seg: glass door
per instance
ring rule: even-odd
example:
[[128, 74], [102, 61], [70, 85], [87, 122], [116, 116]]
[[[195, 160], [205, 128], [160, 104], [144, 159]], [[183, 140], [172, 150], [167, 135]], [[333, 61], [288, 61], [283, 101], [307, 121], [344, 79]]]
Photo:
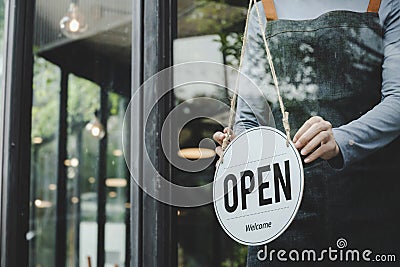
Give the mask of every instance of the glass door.
[[29, 243], [29, 265], [34, 267], [43, 266], [129, 266], [129, 216], [130, 202], [129, 197], [130, 177], [124, 159], [121, 141], [123, 119], [130, 97], [131, 84], [132, 2], [124, 0], [115, 2], [92, 0], [63, 0], [51, 1], [37, 0], [36, 5], [34, 31], [34, 61], [31, 154], [30, 213], [28, 237]]
[[[183, 109], [186, 113], [194, 113], [207, 107], [208, 111], [208, 117], [196, 118], [185, 124], [180, 133], [179, 144], [181, 151], [189, 151], [194, 148], [201, 148], [202, 152], [197, 155], [185, 155], [193, 161], [205, 161], [209, 158], [214, 158], [214, 161], [201, 171], [195, 173], [174, 168], [173, 173], [175, 183], [187, 186], [197, 186], [212, 183], [215, 170], [216, 157], [213, 152], [215, 145], [211, 139], [214, 132], [222, 130], [228, 123], [229, 105], [232, 94], [228, 89], [235, 76], [229, 72], [229, 67], [238, 67], [244, 25], [247, 9], [247, 1], [233, 1], [213, 0], [209, 1], [195, 0], [177, 0], [177, 20], [176, 29], [177, 35], [174, 41], [174, 64], [182, 64], [200, 61], [214, 62], [214, 70], [223, 70], [217, 74], [211, 69], [204, 68], [201, 64], [192, 64], [190, 69], [175, 75], [186, 75], [186, 79], [198, 77], [198, 72], [202, 74], [201, 78], [208, 81], [213, 81], [225, 86], [217, 86], [213, 84], [193, 84], [174, 89], [174, 93], [176, 106], [185, 105]], [[247, 247], [238, 244], [229, 238], [222, 230], [215, 215], [212, 203], [205, 206], [194, 208], [179, 208], [177, 214], [178, 266], [246, 266]], [[219, 63], [228, 66], [228, 68], [217, 67]]]

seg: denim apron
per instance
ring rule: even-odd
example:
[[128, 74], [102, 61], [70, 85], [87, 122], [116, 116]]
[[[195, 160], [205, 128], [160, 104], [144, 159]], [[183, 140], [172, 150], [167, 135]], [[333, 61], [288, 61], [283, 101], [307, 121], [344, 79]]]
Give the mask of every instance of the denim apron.
[[[283, 20], [272, 21], [267, 24], [266, 33], [285, 104], [290, 114], [290, 122], [293, 136], [305, 121], [312, 116], [319, 115], [336, 127], [343, 125], [360, 117], [381, 101], [381, 94], [383, 51], [382, 36], [383, 32], [377, 13], [359, 13], [347, 11], [332, 11], [312, 20], [297, 21]], [[326, 161], [318, 160], [310, 164], [304, 164], [305, 183], [303, 200], [296, 218], [284, 234], [268, 245], [269, 250], [313, 249], [317, 251], [331, 247], [337, 250], [337, 240], [341, 238], [347, 240], [347, 248], [355, 248], [361, 251], [368, 248], [375, 253], [398, 253], [400, 245], [400, 229], [398, 225], [400, 198], [400, 143], [397, 139], [391, 144], [363, 160], [351, 165], [343, 171], [334, 170]], [[249, 247], [248, 258], [248, 266], [286, 266], [290, 262], [280, 262], [276, 258], [271, 262], [257, 260], [257, 253], [263, 246], [258, 247]], [[272, 103], [272, 109], [278, 129], [282, 118], [277, 103]], [[310, 262], [291, 263], [297, 266], [311, 266]], [[328, 260], [325, 264], [317, 263], [318, 267], [330, 265]], [[259, 40], [248, 40], [258, 42], [262, 48], [261, 35]], [[334, 266], [341, 266], [346, 263], [335, 262]], [[351, 263], [354, 267], [362, 263]]]

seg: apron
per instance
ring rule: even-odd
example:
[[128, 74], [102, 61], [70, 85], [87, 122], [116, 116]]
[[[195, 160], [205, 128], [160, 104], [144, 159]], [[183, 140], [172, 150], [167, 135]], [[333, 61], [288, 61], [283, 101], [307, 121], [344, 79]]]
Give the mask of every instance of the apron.
[[[268, 22], [266, 32], [286, 109], [290, 112], [291, 136], [295, 134], [304, 122], [312, 116], [318, 115], [338, 127], [358, 118], [371, 109], [381, 101], [382, 68], [383, 56], [382, 30], [377, 13], [359, 13], [348, 11], [332, 11], [312, 20], [299, 21], [279, 20]], [[397, 220], [400, 201], [400, 143], [399, 139], [363, 160], [351, 165], [343, 171], [334, 170], [326, 161], [318, 160], [310, 164], [304, 164], [305, 182], [303, 200], [296, 218], [284, 234], [268, 245], [269, 250], [313, 249], [317, 251], [331, 247], [337, 249], [337, 240], [343, 238], [347, 241], [347, 247], [362, 250], [369, 248], [374, 253], [396, 254], [396, 259], [399, 260], [399, 249], [400, 227]], [[273, 262], [257, 260], [257, 253], [263, 246], [258, 247], [249, 247], [248, 258], [248, 266], [287, 266], [290, 262], [279, 262], [275, 256]], [[271, 106], [276, 122], [282, 119], [278, 104], [274, 102]], [[298, 266], [310, 266], [313, 262], [297, 262], [291, 264]], [[365, 263], [350, 262], [351, 266], [365, 266]], [[349, 263], [333, 262], [334, 267]], [[254, 40], [263, 48], [261, 36], [258, 40]], [[279, 129], [284, 132], [280, 123], [276, 123]], [[322, 266], [331, 264], [327, 261]], [[270, 70], [266, 64], [265, 69]]]

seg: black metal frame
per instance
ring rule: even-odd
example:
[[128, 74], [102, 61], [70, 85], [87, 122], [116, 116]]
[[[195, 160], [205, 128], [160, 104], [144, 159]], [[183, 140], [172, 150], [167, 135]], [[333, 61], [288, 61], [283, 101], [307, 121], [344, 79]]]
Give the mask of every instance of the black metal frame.
[[60, 92], [59, 121], [58, 155], [57, 197], [56, 210], [56, 243], [55, 266], [65, 266], [67, 244], [67, 182], [66, 167], [64, 163], [65, 159], [67, 159], [67, 146], [68, 126], [67, 119], [68, 115], [67, 111], [68, 95], [68, 81], [69, 73], [65, 70], [61, 70]]
[[[97, 215], [97, 223], [98, 227], [97, 234], [97, 266], [100, 267], [104, 266], [105, 260], [105, 235], [106, 213], [106, 203], [107, 199], [106, 192], [106, 186], [105, 182], [107, 175], [107, 148], [108, 138], [107, 134], [100, 140], [99, 145], [99, 166], [98, 173], [99, 177], [98, 182], [98, 192], [97, 201], [98, 208]], [[100, 121], [104, 128], [107, 133], [107, 125], [109, 109], [108, 106], [108, 88], [101, 88], [100, 93]]]
[[2, 103], [0, 105], [4, 112], [0, 112], [0, 138], [2, 154], [0, 161], [1, 193], [1, 266], [28, 266], [29, 256], [28, 243], [26, 236], [29, 226], [30, 151], [31, 137], [32, 77], [33, 68], [32, 46], [33, 24], [34, 19], [35, 1], [27, 0], [12, 0], [6, 2], [6, 31], [4, 37], [7, 41], [5, 45], [5, 66]]
[[[74, 225], [75, 230], [74, 239], [74, 253], [75, 257], [74, 262], [74, 266], [79, 267], [80, 261], [80, 238], [81, 230], [80, 232], [81, 212], [81, 201], [79, 201], [79, 202], [75, 204], [74, 211], [76, 215]], [[74, 191], [74, 195], [80, 199], [81, 199], [81, 184], [83, 179], [81, 174], [82, 172], [82, 167], [80, 164], [78, 167], [78, 176], [76, 180], [75, 178]], [[82, 144], [83, 140], [83, 131], [86, 129], [81, 129], [77, 134], [78, 159], [82, 159], [83, 157]]]
[[[136, 164], [132, 174], [137, 178], [150, 177], [146, 173], [147, 166], [143, 159], [145, 154], [143, 140], [143, 129], [148, 125], [153, 133], [160, 132], [164, 119], [172, 108], [173, 102], [172, 92], [155, 106], [156, 116], [149, 122], [144, 121], [143, 114], [144, 107], [156, 102], [157, 92], [153, 90], [136, 91], [144, 81], [161, 70], [172, 65], [172, 43], [175, 35], [176, 15], [176, 0], [141, 0], [133, 2], [133, 23], [132, 66], [132, 94], [138, 96], [132, 105], [131, 130], [130, 134], [131, 140], [131, 160], [136, 159], [131, 164]], [[131, 182], [131, 267], [146, 266], [177, 266], [177, 248], [173, 233], [176, 212], [175, 208], [164, 204], [143, 193], [136, 183]], [[154, 165], [163, 176], [171, 179], [171, 168], [162, 152], [160, 141], [155, 135], [150, 138], [151, 147], [147, 147]]]

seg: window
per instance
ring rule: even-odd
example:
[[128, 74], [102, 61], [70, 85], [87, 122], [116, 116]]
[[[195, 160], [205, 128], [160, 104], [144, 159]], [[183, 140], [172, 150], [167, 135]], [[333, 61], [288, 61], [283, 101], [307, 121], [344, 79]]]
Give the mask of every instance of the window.
[[[79, 2], [60, 0], [50, 2], [39, 0], [36, 4], [34, 31], [34, 60], [31, 155], [30, 216], [28, 237], [29, 243], [29, 266], [88, 266], [89, 262], [93, 266], [129, 266], [129, 260], [129, 195], [130, 177], [124, 160], [121, 139], [123, 117], [129, 101], [130, 92], [131, 18], [131, 1], [119, 1], [115, 3], [104, 1], [83, 0]], [[65, 16], [64, 25], [59, 21]]]
[[3, 71], [3, 51], [4, 33], [4, 22], [5, 8], [5, 4], [4, 0], [0, 1], [0, 52], [1, 50], [0, 57], [0, 81], [2, 81]]
[[[9, 79], [1, 96], [0, 128], [0, 145], [4, 152], [0, 157], [1, 185], [1, 225], [2, 231], [1, 250], [7, 266], [90, 266], [123, 266], [244, 266], [246, 247], [235, 244], [220, 230], [211, 205], [195, 208], [177, 208], [158, 202], [131, 182], [124, 158], [121, 142], [122, 123], [131, 95], [144, 81], [159, 71], [175, 64], [197, 60], [208, 60], [236, 66], [245, 11], [240, 1], [155, 0], [122, 0], [116, 1], [90, 0], [20, 1], [5, 19], [8, 24], [7, 62], [4, 66], [5, 78]], [[155, 105], [149, 144], [154, 167], [177, 184], [195, 186], [213, 181], [214, 164], [195, 175], [172, 167], [159, 149], [161, 126], [171, 109], [196, 95], [210, 96], [227, 104], [230, 96], [226, 88], [209, 86], [197, 87], [186, 86], [178, 88]], [[148, 102], [157, 98], [157, 90], [148, 90], [141, 95], [136, 110], [135, 126], [130, 134], [137, 167], [132, 174], [146, 180], [147, 166], [143, 161], [144, 150], [143, 141], [144, 118], [140, 117]], [[185, 125], [179, 140], [180, 148], [197, 147], [204, 138], [210, 138], [215, 130], [223, 126], [211, 119], [199, 118]], [[60, 21], [66, 14], [78, 11], [85, 19]], [[228, 79], [228, 74], [219, 78]], [[14, 0], [8, 2], [13, 7]]]
[[[222, 64], [237, 67], [240, 54], [241, 40], [247, 9], [247, 3], [238, 1], [223, 1], [177, 0], [177, 37], [174, 41], [174, 64], [178, 64], [196, 61], [208, 61]], [[238, 244], [226, 236], [219, 224], [214, 213], [213, 204], [195, 208], [179, 208], [177, 214], [178, 266], [245, 266], [246, 262], [247, 247]], [[209, 97], [219, 101], [220, 105], [216, 104], [214, 111], [210, 111], [209, 117], [217, 119], [203, 118], [195, 119], [187, 123], [181, 131], [179, 145], [181, 149], [199, 147], [213, 149], [212, 143], [205, 144], [205, 140], [212, 137], [213, 133], [218, 130], [222, 130], [228, 123], [228, 111], [217, 107], [222, 104], [229, 105], [231, 94], [227, 88], [206, 84], [193, 84], [174, 89], [176, 106], [185, 103], [186, 112], [194, 112], [200, 108], [195, 105], [201, 105], [199, 97]], [[174, 167], [173, 172], [174, 182], [181, 185], [192, 186], [198, 186], [212, 182], [216, 164], [210, 164], [206, 169], [196, 173], [187, 172]], [[234, 76], [227, 71], [218, 77], [211, 71], [200, 67], [192, 72], [200, 72], [204, 75], [204, 79], [214, 80], [227, 86]], [[213, 110], [213, 102], [204, 102], [208, 109]], [[185, 75], [194, 75], [189, 70]]]

